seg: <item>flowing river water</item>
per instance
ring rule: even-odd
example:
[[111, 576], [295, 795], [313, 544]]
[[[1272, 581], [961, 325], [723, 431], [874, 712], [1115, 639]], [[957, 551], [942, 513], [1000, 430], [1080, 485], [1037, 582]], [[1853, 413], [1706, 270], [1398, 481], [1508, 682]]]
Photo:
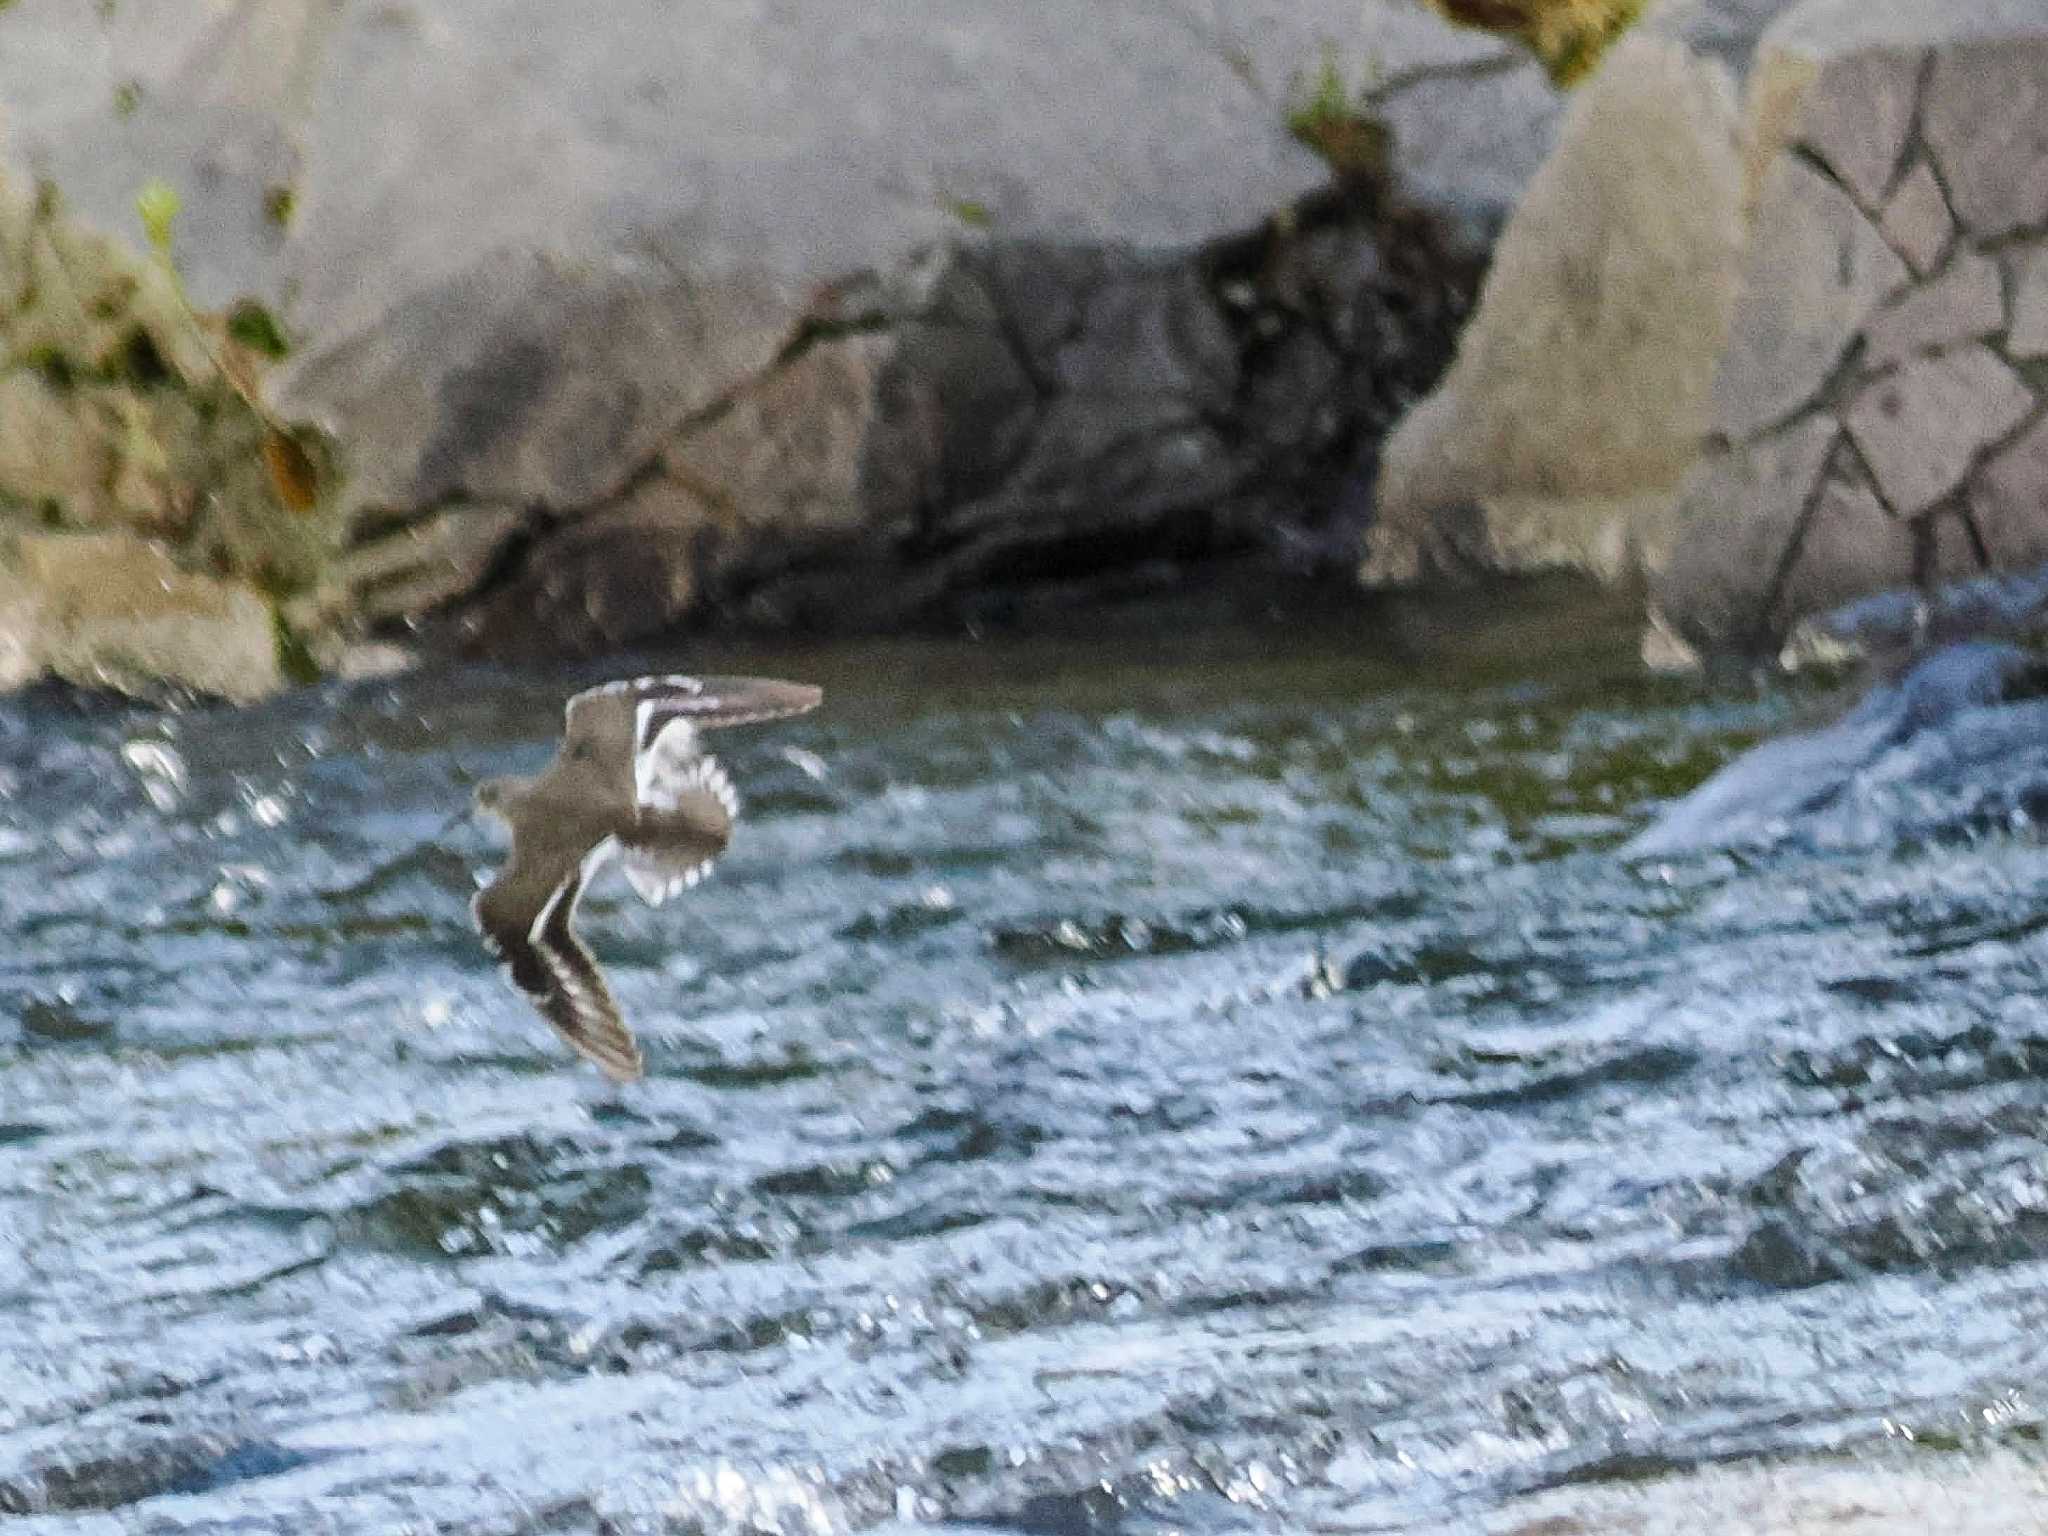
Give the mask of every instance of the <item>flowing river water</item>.
[[1170, 615], [1103, 640], [897, 641], [789, 653], [712, 647], [633, 664], [762, 671], [824, 683], [821, 713], [719, 739], [749, 812], [716, 877], [658, 912], [608, 876], [581, 924], [648, 1050], [648, 1080], [615, 1092], [564, 1052], [477, 944], [465, 907], [503, 849], [494, 828], [451, 817], [483, 775], [534, 769], [551, 750], [565, 693], [598, 677], [446, 669], [309, 691], [257, 710], [163, 712], [50, 692], [0, 703], [0, 1507], [26, 1532], [789, 1532], [964, 1523], [1019, 1532], [1483, 1529], [1519, 1496], [1779, 1453], [1953, 1457], [2025, 1446], [2038, 1434], [2048, 1289], [2048, 849], [2023, 827], [1897, 838], [1871, 850], [1626, 865], [1614, 851], [1658, 806], [1815, 699], [1643, 678], [1620, 634], [1512, 636], [1488, 650], [1316, 620], [1217, 631]]

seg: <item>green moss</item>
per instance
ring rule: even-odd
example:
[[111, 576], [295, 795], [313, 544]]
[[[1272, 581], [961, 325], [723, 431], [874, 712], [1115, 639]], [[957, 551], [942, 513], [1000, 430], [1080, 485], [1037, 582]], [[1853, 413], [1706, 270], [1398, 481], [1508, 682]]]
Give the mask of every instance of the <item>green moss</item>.
[[84, 364], [56, 345], [44, 344], [27, 349], [17, 361], [37, 374], [54, 392], [68, 394], [88, 385], [123, 385], [149, 388], [169, 382], [172, 374], [153, 338], [144, 330], [138, 327], [108, 356], [96, 364]]
[[295, 209], [295, 191], [288, 185], [279, 184], [267, 188], [263, 197], [263, 206], [266, 219], [275, 227], [283, 229], [290, 225]]
[[1392, 133], [1380, 116], [1366, 87], [1352, 88], [1345, 76], [1334, 47], [1326, 44], [1320, 68], [1310, 77], [1296, 76], [1285, 121], [1292, 136], [1323, 158], [1341, 179], [1380, 181], [1390, 167]]
[[985, 229], [993, 225], [993, 214], [985, 203], [971, 199], [943, 197], [940, 205], [953, 217], [973, 228]]
[[236, 304], [227, 316], [227, 333], [239, 344], [270, 359], [282, 359], [290, 353], [291, 346], [279, 323], [266, 307], [252, 300], [245, 300]]
[[[134, 204], [150, 249], [142, 259], [116, 241], [84, 233], [64, 219], [55, 187], [37, 186], [38, 263], [27, 276], [41, 278], [47, 301], [17, 305], [12, 366], [25, 370], [56, 398], [37, 407], [70, 415], [96, 470], [60, 499], [8, 498], [0, 486], [0, 523], [24, 529], [129, 528], [167, 542], [170, 556], [183, 570], [219, 575], [259, 594], [270, 614], [277, 665], [296, 683], [319, 675], [310, 644], [284, 617], [286, 602], [316, 586], [337, 545], [338, 455], [319, 431], [282, 421], [264, 404], [257, 385], [265, 363], [291, 351], [283, 324], [261, 304], [245, 301], [218, 315], [196, 313], [179, 277], [174, 251], [180, 196], [159, 179], [142, 189]], [[274, 216], [289, 216], [289, 197], [271, 203]], [[131, 105], [140, 98], [123, 90], [116, 100]]]
[[114, 88], [113, 99], [114, 111], [118, 117], [125, 118], [131, 116], [140, 105], [142, 97], [142, 88], [139, 82], [131, 79], [123, 81]]

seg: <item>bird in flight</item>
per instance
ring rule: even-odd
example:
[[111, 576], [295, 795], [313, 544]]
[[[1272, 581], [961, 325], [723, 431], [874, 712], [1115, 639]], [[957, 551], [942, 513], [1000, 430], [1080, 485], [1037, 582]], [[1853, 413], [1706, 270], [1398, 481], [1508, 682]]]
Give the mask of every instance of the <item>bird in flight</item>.
[[796, 716], [817, 707], [823, 694], [814, 686], [758, 678], [669, 675], [619, 680], [575, 694], [567, 703], [564, 739], [548, 768], [536, 777], [488, 779], [476, 790], [476, 806], [508, 824], [512, 834], [509, 859], [473, 900], [472, 913], [487, 946], [505, 962], [512, 979], [568, 1044], [616, 1082], [634, 1081], [643, 1072], [643, 1058], [600, 969], [571, 926], [577, 904], [591, 878], [614, 854], [641, 899], [655, 906], [702, 879], [728, 844], [740, 807], [725, 768], [702, 748], [700, 731]]

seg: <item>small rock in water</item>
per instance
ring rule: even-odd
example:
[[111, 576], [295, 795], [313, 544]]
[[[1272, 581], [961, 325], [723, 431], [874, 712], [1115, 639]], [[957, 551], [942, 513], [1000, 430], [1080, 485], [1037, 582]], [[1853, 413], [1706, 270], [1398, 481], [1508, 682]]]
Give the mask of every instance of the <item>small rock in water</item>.
[[68, 1000], [56, 998], [37, 998], [29, 1001], [21, 1009], [19, 1022], [24, 1038], [51, 1043], [73, 1043], [111, 1038], [115, 1028], [109, 1023], [82, 1015]]

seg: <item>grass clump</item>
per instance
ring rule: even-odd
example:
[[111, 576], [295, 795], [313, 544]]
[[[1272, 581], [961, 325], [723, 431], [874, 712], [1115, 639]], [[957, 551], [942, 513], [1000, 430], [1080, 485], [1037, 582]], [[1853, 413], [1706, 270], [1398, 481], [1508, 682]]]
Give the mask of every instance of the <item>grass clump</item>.
[[1346, 78], [1334, 47], [1326, 44], [1319, 69], [1306, 79], [1296, 76], [1285, 121], [1292, 136], [1321, 157], [1342, 180], [1378, 181], [1388, 170], [1393, 138], [1373, 99], [1369, 82], [1353, 87]]

